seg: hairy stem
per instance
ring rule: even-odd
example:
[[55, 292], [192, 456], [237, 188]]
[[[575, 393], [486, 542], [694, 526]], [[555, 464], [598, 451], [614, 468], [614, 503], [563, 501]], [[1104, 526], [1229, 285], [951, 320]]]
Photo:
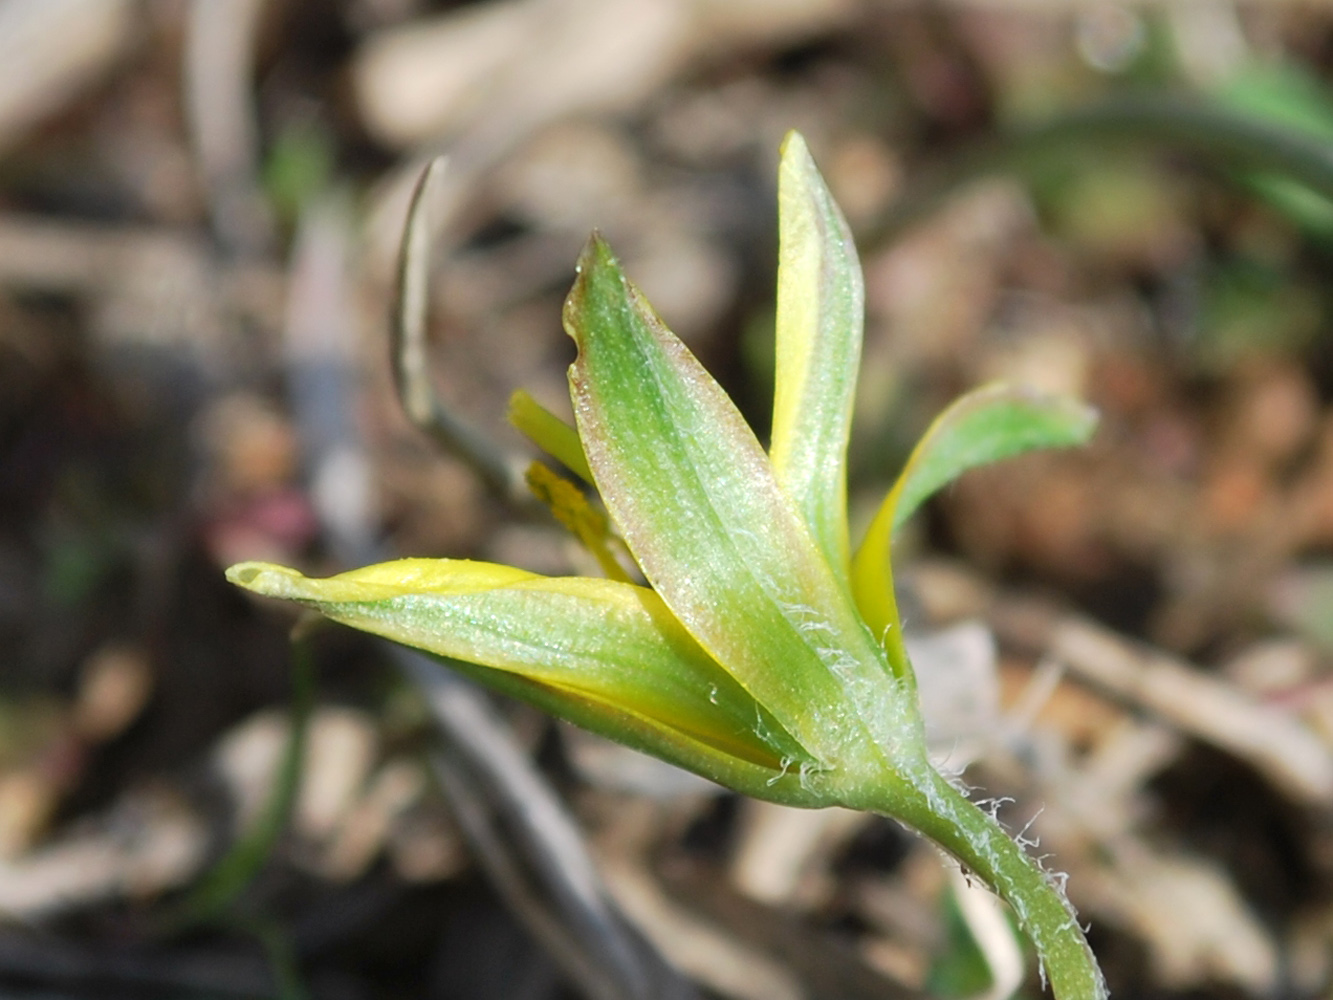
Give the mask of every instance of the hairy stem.
[[969, 871], [982, 878], [1011, 908], [1035, 947], [1056, 1000], [1103, 1000], [1108, 995], [1104, 979], [1063, 889], [991, 816], [982, 811], [933, 769], [927, 769], [911, 794], [889, 796], [877, 810], [907, 823], [948, 851]]

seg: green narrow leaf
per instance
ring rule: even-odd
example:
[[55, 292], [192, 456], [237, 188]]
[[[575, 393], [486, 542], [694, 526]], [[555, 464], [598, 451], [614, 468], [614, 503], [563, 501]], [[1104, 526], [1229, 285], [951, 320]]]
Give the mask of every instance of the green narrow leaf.
[[861, 270], [849, 228], [818, 171], [801, 135], [792, 131], [783, 144], [779, 174], [779, 261], [777, 291], [775, 396], [770, 454], [777, 479], [793, 500], [841, 582], [847, 583], [850, 559], [846, 509], [846, 456], [863, 332], [864, 294]]
[[588, 578], [549, 578], [507, 566], [461, 560], [405, 559], [362, 568], [325, 579], [311, 579], [292, 569], [261, 563], [242, 563], [227, 570], [228, 579], [253, 592], [302, 604], [335, 621], [459, 662], [464, 673], [609, 737], [729, 784], [741, 780], [759, 795], [786, 772], [812, 760], [795, 740], [698, 646], [653, 591], [631, 584]]
[[565, 326], [580, 350], [569, 376], [576, 418], [596, 483], [621, 533], [654, 588], [699, 643], [819, 759], [854, 762], [860, 774], [882, 766], [884, 753], [906, 752], [919, 724], [914, 704], [898, 696], [881, 651], [860, 620], [785, 491], [778, 485], [766, 455], [729, 398], [655, 315], [620, 270], [605, 243], [595, 236], [581, 258], [578, 278], [565, 307]]
[[1094, 432], [1098, 416], [1092, 408], [1065, 397], [1041, 395], [1023, 388], [994, 383], [963, 395], [938, 417], [914, 449], [906, 465], [875, 516], [853, 561], [853, 586], [857, 604], [872, 631], [897, 630], [898, 620], [892, 585], [889, 549], [892, 535], [928, 497], [969, 469], [1040, 448], [1062, 447], [1085, 443]]

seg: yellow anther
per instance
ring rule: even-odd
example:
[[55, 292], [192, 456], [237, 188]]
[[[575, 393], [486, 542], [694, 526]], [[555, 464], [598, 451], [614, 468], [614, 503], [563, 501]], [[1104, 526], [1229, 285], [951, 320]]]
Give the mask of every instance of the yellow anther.
[[591, 505], [583, 493], [574, 483], [560, 476], [542, 463], [534, 461], [527, 469], [526, 480], [532, 493], [550, 508], [557, 520], [570, 531], [597, 560], [608, 578], [624, 582], [631, 582], [629, 576], [611, 552], [609, 544], [613, 538], [607, 517]]

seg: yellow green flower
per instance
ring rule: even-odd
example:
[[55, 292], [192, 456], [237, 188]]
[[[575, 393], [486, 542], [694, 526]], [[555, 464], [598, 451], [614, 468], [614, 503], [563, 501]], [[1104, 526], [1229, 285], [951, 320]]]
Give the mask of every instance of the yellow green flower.
[[[595, 488], [609, 519], [547, 470], [529, 479], [567, 525], [597, 556], [609, 578], [545, 577], [512, 567], [462, 560], [405, 558], [319, 580], [270, 564], [244, 563], [228, 569], [228, 578], [251, 591], [304, 604], [329, 618], [428, 651], [487, 685], [747, 794], [797, 806], [843, 805], [893, 815], [941, 843], [1007, 899], [1036, 944], [1058, 997], [1102, 996], [1101, 978], [1066, 901], [1047, 874], [932, 767], [893, 592], [888, 550], [892, 533], [925, 499], [968, 468], [1033, 448], [1079, 443], [1090, 435], [1096, 419], [1083, 405], [995, 385], [968, 394], [940, 417], [919, 444], [854, 554], [846, 513], [846, 455], [862, 336], [863, 291], [850, 232], [798, 134], [784, 143], [779, 180], [780, 241], [775, 398], [771, 447], [765, 450], [732, 402], [629, 282], [605, 242], [595, 235], [580, 258], [563, 321], [579, 352], [568, 376], [577, 428], [570, 428], [520, 394], [510, 412], [519, 427]], [[633, 566], [616, 561], [621, 543]]]

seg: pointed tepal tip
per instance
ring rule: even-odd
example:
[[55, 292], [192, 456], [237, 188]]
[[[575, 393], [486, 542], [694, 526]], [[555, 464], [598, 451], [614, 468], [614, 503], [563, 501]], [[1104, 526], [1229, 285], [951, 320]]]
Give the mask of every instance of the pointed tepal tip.
[[593, 230], [576, 263], [576, 278], [565, 301], [562, 315], [564, 329], [578, 344], [582, 327], [580, 317], [585, 309], [590, 285], [612, 274], [616, 280], [623, 280], [616, 258], [609, 245], [598, 230]]
[[576, 279], [570, 294], [571, 299], [580, 287], [599, 266], [609, 263], [614, 264], [615, 258], [599, 230], [593, 230], [580, 253], [575, 266]]
[[784, 206], [789, 212], [795, 207], [788, 204], [788, 200], [795, 196], [801, 201], [807, 200], [813, 191], [822, 191], [827, 199], [832, 200], [827, 193], [825, 181], [819, 171], [812, 154], [802, 134], [792, 129], [785, 137], [780, 148], [779, 161], [779, 186], [780, 214]]
[[808, 156], [808, 146], [802, 134], [794, 129], [787, 132], [780, 146], [779, 152], [782, 159], [792, 155]]
[[265, 596], [283, 598], [298, 597], [299, 584], [306, 579], [297, 571], [270, 563], [255, 561], [248, 561], [233, 565], [225, 571], [226, 579], [233, 584], [255, 593]]
[[243, 562], [229, 567], [225, 572], [226, 579], [234, 585], [249, 589], [255, 580], [263, 572], [264, 564], [256, 562]]
[[579, 257], [576, 267], [576, 272], [583, 275], [590, 266], [615, 262], [615, 257], [600, 230], [594, 229], [591, 233]]

